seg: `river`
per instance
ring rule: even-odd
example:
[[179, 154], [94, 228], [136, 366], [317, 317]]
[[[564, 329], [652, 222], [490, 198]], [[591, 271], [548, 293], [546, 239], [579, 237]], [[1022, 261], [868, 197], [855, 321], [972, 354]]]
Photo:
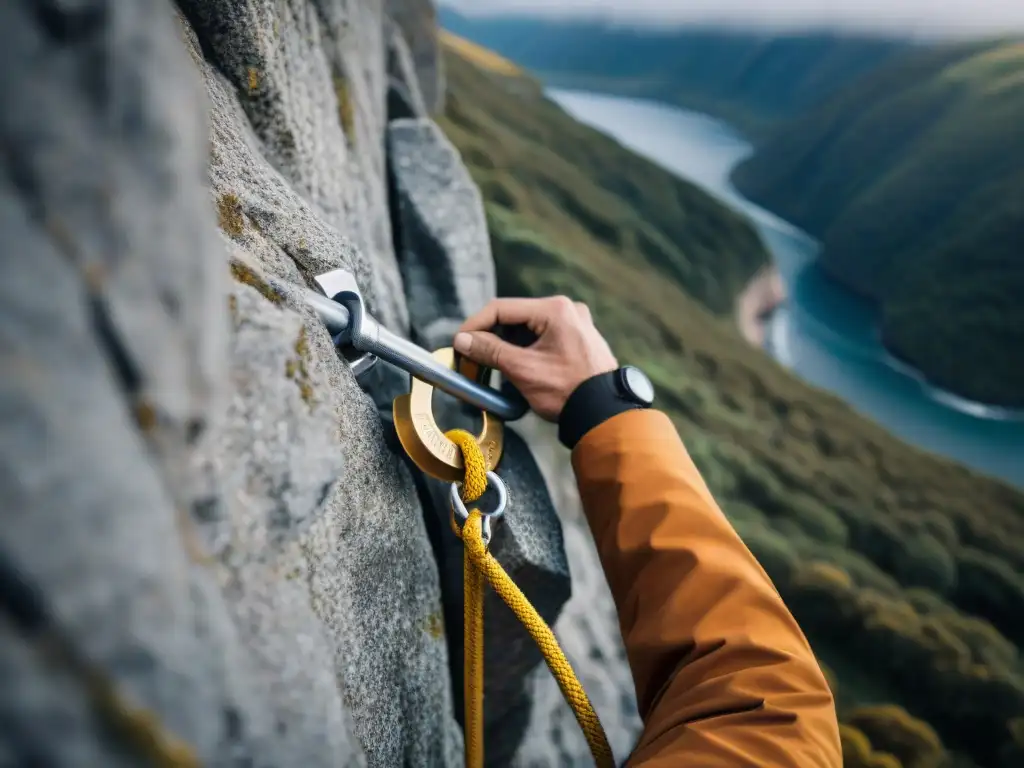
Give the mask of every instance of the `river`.
[[1024, 420], [1017, 414], [971, 402], [928, 386], [916, 372], [891, 357], [879, 342], [875, 308], [824, 276], [815, 263], [820, 244], [806, 233], [741, 196], [728, 180], [732, 169], [752, 152], [751, 144], [729, 125], [708, 115], [647, 101], [578, 91], [548, 89], [549, 96], [580, 121], [593, 126], [669, 170], [697, 184], [750, 218], [770, 252], [788, 293], [788, 301], [773, 314], [766, 332], [766, 350], [804, 380], [833, 392], [904, 440], [1024, 488]]

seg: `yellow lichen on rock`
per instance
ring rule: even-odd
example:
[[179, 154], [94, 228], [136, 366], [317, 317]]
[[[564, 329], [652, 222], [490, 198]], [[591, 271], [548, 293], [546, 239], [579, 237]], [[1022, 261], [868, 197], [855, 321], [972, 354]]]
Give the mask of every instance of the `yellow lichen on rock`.
[[157, 426], [158, 420], [156, 409], [150, 401], [141, 398], [134, 404], [134, 415], [136, 422], [141, 430], [146, 433], [150, 432]]
[[277, 305], [282, 303], [283, 297], [270, 285], [263, 279], [250, 267], [238, 261], [231, 261], [230, 266], [231, 274], [236, 281], [250, 286], [254, 288], [268, 300]]
[[339, 121], [346, 136], [351, 141], [355, 140], [354, 110], [348, 82], [344, 76], [336, 75], [333, 79], [336, 98]]
[[218, 225], [224, 232], [232, 237], [239, 237], [244, 232], [245, 219], [239, 198], [234, 193], [227, 193], [220, 196], [217, 201]]
[[440, 639], [444, 637], [445, 631], [443, 617], [440, 610], [435, 610], [428, 615], [425, 622], [425, 629], [430, 636], [435, 639]]
[[296, 382], [303, 400], [311, 407], [315, 404], [314, 390], [310, 378], [307, 363], [309, 352], [308, 339], [304, 326], [300, 331], [294, 347], [296, 358], [286, 361], [286, 376]]

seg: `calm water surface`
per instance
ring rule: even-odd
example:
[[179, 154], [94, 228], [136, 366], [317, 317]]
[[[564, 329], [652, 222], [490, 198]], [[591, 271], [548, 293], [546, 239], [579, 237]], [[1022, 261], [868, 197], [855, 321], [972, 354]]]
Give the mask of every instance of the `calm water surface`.
[[804, 379], [834, 393], [906, 441], [1024, 487], [1024, 418], [1017, 414], [967, 401], [928, 386], [916, 372], [890, 357], [878, 341], [876, 317], [872, 306], [824, 277], [814, 263], [820, 245], [806, 233], [744, 198], [729, 183], [730, 170], [753, 151], [751, 145], [731, 126], [708, 115], [646, 101], [583, 92], [551, 89], [549, 95], [578, 119], [616, 138], [623, 144], [702, 187], [750, 217], [770, 251], [789, 292], [788, 304], [773, 315], [766, 348], [773, 356]]

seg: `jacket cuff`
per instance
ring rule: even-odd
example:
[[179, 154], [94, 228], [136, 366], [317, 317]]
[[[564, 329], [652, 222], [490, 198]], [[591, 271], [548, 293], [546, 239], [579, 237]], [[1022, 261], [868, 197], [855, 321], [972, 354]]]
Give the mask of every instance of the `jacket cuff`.
[[598, 374], [580, 384], [568, 398], [559, 417], [558, 430], [559, 441], [570, 450], [590, 431], [614, 416], [627, 411], [641, 409], [638, 404], [622, 397], [616, 386], [613, 372]]

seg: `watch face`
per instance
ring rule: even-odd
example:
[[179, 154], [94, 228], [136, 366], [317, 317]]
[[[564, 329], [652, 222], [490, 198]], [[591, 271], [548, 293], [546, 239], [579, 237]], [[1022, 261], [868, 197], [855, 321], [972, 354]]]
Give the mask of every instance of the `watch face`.
[[653, 403], [655, 394], [653, 386], [648, 377], [638, 368], [631, 366], [624, 366], [622, 370], [622, 380], [623, 384], [633, 399], [647, 407]]

